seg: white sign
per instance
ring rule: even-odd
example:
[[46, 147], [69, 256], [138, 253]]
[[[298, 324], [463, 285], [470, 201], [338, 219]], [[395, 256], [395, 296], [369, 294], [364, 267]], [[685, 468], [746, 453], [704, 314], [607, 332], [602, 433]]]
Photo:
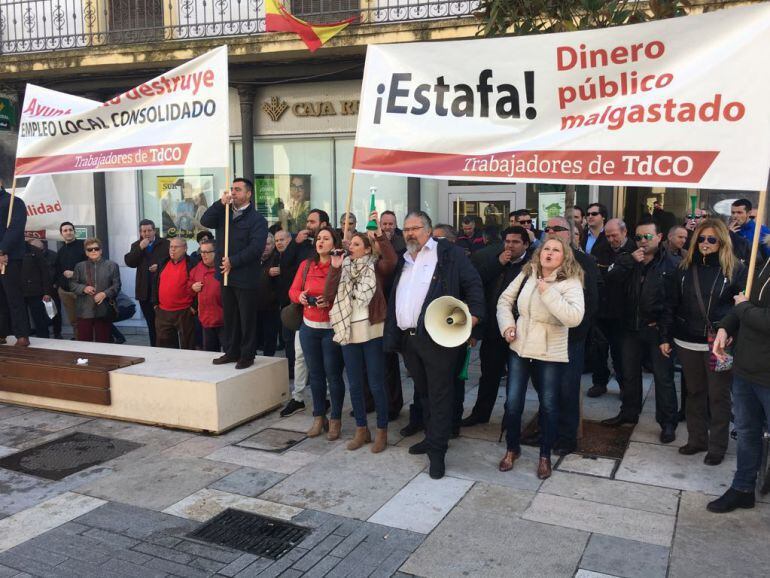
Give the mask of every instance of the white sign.
[[51, 176], [44, 175], [31, 177], [25, 188], [17, 191], [17, 196], [24, 201], [27, 211], [27, 220], [25, 229], [29, 231], [50, 230], [57, 230], [62, 221], [67, 220], [56, 186]]
[[447, 42], [409, 43], [368, 47], [357, 130], [354, 170], [452, 179], [661, 186], [757, 190], [766, 187], [770, 155], [770, 2], [756, 5], [719, 10], [712, 13], [594, 31]]
[[20, 122], [15, 176], [40, 174], [125, 170], [125, 169], [178, 167], [193, 168], [228, 166], [229, 128], [227, 46], [222, 46], [130, 90], [103, 104], [31, 85], [27, 86]]

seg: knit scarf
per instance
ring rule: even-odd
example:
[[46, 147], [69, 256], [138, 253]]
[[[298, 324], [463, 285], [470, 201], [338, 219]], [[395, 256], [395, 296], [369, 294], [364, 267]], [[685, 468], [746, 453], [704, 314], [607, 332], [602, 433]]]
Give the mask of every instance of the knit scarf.
[[373, 298], [377, 283], [375, 272], [376, 256], [368, 255], [351, 261], [347, 256], [343, 262], [340, 280], [335, 299], [330, 312], [330, 318], [334, 332], [334, 341], [342, 345], [349, 344], [354, 304], [361, 308], [367, 307]]

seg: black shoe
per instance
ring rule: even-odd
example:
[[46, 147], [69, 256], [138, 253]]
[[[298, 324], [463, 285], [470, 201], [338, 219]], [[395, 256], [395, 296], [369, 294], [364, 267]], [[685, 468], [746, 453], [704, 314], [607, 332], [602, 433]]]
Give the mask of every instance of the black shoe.
[[679, 423], [687, 421], [686, 420], [686, 418], [685, 411], [681, 410], [683, 411], [679, 411], [677, 415], [677, 419]]
[[235, 369], [238, 370], [245, 369], [252, 366], [254, 364], [254, 360], [253, 358], [251, 359], [242, 359], [238, 360], [235, 366]]
[[423, 440], [409, 447], [408, 452], [413, 455], [420, 455], [428, 453], [428, 443], [426, 439]]
[[560, 456], [564, 456], [574, 452], [577, 450], [577, 446], [576, 442], [564, 442], [558, 443], [554, 446], [554, 453]]
[[731, 512], [739, 508], [750, 509], [755, 507], [755, 497], [754, 492], [743, 492], [730, 488], [719, 498], [711, 502], [707, 506], [707, 510], [713, 513], [726, 513]]
[[634, 425], [638, 423], [638, 417], [634, 418], [628, 418], [622, 414], [618, 414], [618, 415], [612, 418], [606, 419], [601, 421], [602, 425], [614, 427], [620, 426], [626, 424], [634, 424]]
[[468, 417], [464, 418], [461, 422], [461, 427], [471, 427], [480, 424], [488, 423], [489, 419], [485, 420], [479, 417], [472, 413]]
[[689, 443], [679, 448], [678, 452], [683, 455], [694, 455], [698, 453], [706, 451], [706, 448], [704, 448], [693, 446], [689, 444]]
[[237, 362], [238, 360], [225, 354], [221, 356], [212, 360], [213, 365], [219, 365]]
[[445, 463], [444, 459], [445, 455], [443, 452], [430, 452], [428, 455], [430, 463], [429, 470], [429, 474], [432, 479], [441, 479], [445, 473]]
[[714, 466], [721, 464], [724, 458], [724, 455], [714, 454], [709, 452], [704, 458], [704, 464]]
[[663, 424], [659, 438], [662, 444], [668, 444], [676, 440], [676, 424]]
[[126, 340], [127, 339], [123, 336], [118, 336], [120, 337], [114, 337], [114, 343], [119, 344], [125, 344]]
[[417, 424], [410, 422], [405, 427], [401, 429], [399, 433], [404, 437], [408, 437], [413, 435], [419, 432], [424, 430], [424, 424]]
[[306, 407], [305, 403], [302, 401], [297, 401], [294, 399], [290, 399], [286, 406], [282, 409], [280, 413], [280, 417], [287, 417], [292, 415], [300, 411], [304, 411]]
[[598, 385], [593, 385], [586, 393], [587, 397], [595, 398], [599, 397], [603, 395], [607, 392], [607, 387], [605, 384], [604, 386]]
[[455, 439], [459, 438], [460, 434], [460, 427], [453, 427], [450, 435], [450, 439]]

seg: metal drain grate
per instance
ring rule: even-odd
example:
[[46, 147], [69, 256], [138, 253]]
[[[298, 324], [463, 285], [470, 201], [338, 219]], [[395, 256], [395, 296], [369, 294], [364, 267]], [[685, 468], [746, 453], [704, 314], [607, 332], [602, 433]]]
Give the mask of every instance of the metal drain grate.
[[277, 560], [294, 548], [310, 533], [310, 529], [283, 521], [247, 512], [231, 509], [227, 509], [189, 535], [189, 537], [253, 554], [259, 556]]
[[71, 434], [18, 453], [0, 459], [0, 467], [22, 473], [53, 480], [59, 480], [95, 465], [103, 463], [125, 454], [141, 446], [137, 443], [78, 432]]

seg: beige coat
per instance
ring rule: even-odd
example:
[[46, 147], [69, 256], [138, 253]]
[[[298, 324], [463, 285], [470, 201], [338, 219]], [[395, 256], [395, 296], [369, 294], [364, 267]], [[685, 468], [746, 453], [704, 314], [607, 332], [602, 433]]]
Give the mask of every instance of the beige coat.
[[[520, 273], [510, 284], [499, 298], [497, 305], [497, 315], [498, 325], [503, 335], [508, 328], [516, 327], [516, 337], [509, 347], [521, 357], [554, 362], [568, 362], [568, 329], [578, 326], [583, 319], [585, 306], [582, 283], [576, 278], [552, 283], [542, 295], [537, 288], [537, 277], [533, 274], [521, 288], [525, 277], [525, 273]], [[519, 314], [518, 322], [514, 320], [513, 305], [520, 288], [521, 290], [517, 303]]]

